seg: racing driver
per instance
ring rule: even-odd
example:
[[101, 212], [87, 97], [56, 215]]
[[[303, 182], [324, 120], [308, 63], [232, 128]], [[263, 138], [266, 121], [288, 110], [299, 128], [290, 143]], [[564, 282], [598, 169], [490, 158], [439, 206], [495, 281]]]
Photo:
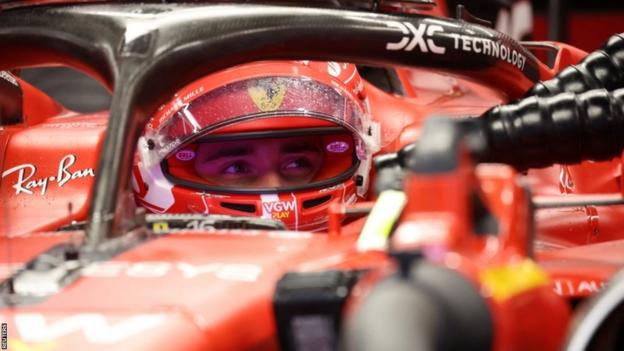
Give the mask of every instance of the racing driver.
[[133, 174], [133, 184], [138, 203], [155, 213], [195, 213], [255, 216], [280, 220], [291, 230], [321, 230], [327, 225], [327, 208], [331, 202], [353, 203], [367, 195], [372, 154], [379, 149], [377, 124], [369, 116], [362, 80], [354, 65], [332, 62], [292, 61], [268, 61], [242, 65], [204, 77], [180, 90], [172, 101], [162, 106], [153, 117], [139, 143], [139, 154]]

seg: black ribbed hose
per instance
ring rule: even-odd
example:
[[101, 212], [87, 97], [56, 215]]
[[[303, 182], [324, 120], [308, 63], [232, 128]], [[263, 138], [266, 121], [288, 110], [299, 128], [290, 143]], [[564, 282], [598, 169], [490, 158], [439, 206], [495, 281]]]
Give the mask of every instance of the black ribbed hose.
[[537, 83], [527, 94], [527, 96], [552, 96], [564, 92], [582, 93], [590, 90], [603, 88], [612, 91], [619, 88], [624, 88], [624, 33], [612, 35], [602, 48], [587, 55], [582, 61], [575, 65], [572, 65], [564, 69], [551, 79]]
[[504, 106], [498, 106], [484, 114], [486, 138], [488, 142], [487, 154], [482, 161], [507, 163], [519, 169], [547, 167], [555, 163], [571, 164], [586, 160], [606, 160], [619, 155], [624, 147], [623, 109], [622, 90], [617, 90], [624, 88], [624, 32], [609, 38], [602, 48], [589, 54], [580, 62], [564, 69], [551, 79], [537, 83], [527, 94], [527, 98]]
[[579, 94], [563, 93], [550, 97], [529, 97], [514, 103], [498, 106], [490, 110], [477, 120], [481, 125], [487, 144], [485, 153], [479, 156], [480, 161], [505, 163], [520, 169], [547, 167], [555, 163], [577, 163], [584, 160], [606, 160], [620, 155], [624, 147], [624, 88], [610, 92], [603, 89], [598, 89]]

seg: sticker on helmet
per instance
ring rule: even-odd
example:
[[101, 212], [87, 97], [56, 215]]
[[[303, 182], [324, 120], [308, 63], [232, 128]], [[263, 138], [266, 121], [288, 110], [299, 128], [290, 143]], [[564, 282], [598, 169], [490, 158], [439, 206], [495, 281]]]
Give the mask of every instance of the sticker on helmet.
[[187, 161], [191, 160], [195, 158], [195, 152], [192, 150], [188, 149], [184, 149], [179, 151], [176, 153], [176, 158], [181, 161]]
[[272, 219], [289, 219], [291, 212], [296, 210], [296, 201], [274, 201], [270, 202], [262, 202], [264, 213], [270, 213]]
[[270, 82], [267, 84], [263, 84], [256, 86], [248, 87], [248, 93], [254, 103], [262, 112], [273, 111], [278, 109], [283, 102], [286, 91], [286, 86]]
[[332, 153], [343, 153], [349, 150], [349, 145], [347, 142], [341, 141], [336, 141], [329, 143], [326, 147], [327, 151], [331, 152]]
[[327, 66], [328, 72], [331, 76], [336, 77], [338, 77], [341, 73], [342, 70], [339, 63], [335, 62], [328, 62]]

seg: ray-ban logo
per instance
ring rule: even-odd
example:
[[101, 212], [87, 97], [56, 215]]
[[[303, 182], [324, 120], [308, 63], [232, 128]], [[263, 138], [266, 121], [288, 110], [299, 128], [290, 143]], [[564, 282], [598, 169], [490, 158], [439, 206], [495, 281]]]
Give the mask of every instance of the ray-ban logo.
[[56, 174], [43, 177], [35, 177], [37, 174], [37, 167], [32, 164], [22, 164], [3, 171], [0, 177], [4, 178], [14, 173], [17, 173], [17, 179], [12, 186], [15, 190], [15, 194], [18, 195], [22, 193], [26, 194], [33, 195], [35, 190], [39, 189], [41, 195], [45, 195], [50, 183], [56, 183], [59, 188], [72, 180], [87, 177], [94, 177], [94, 171], [92, 168], [78, 169], [71, 169], [76, 161], [76, 155], [68, 154], [60, 160]]

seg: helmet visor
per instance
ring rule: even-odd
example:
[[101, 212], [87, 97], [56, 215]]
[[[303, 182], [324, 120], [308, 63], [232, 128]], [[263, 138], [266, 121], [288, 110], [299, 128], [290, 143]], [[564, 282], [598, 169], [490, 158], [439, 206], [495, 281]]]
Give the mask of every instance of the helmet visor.
[[[350, 95], [338, 88], [304, 77], [279, 77], [255, 78], [234, 82], [206, 93], [187, 104], [179, 102], [168, 105], [164, 108], [173, 112], [161, 111], [160, 117], [155, 119], [145, 136], [149, 139], [152, 158], [146, 161], [150, 164], [159, 163], [170, 156], [184, 144], [217, 129], [252, 120], [257, 121], [264, 118], [297, 117], [304, 117], [331, 122], [348, 130], [357, 136], [356, 144], [363, 143], [366, 137], [363, 132], [363, 122], [366, 116]], [[285, 121], [284, 130], [290, 126]]]
[[164, 172], [172, 182], [194, 188], [215, 192], [223, 191], [230, 193], [252, 193], [292, 191], [335, 184], [353, 175], [359, 163], [355, 153], [355, 145], [352, 133], [339, 127], [287, 130], [269, 133], [259, 132], [207, 135], [186, 144], [163, 162]]

